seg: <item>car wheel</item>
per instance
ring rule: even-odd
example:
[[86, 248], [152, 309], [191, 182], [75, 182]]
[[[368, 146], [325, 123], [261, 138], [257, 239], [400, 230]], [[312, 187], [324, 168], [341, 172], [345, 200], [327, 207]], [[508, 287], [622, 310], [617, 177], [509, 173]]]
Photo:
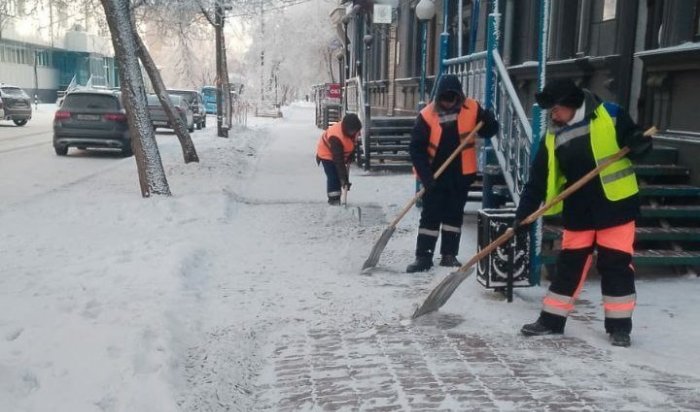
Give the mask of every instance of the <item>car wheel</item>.
[[192, 125], [188, 127], [188, 132], [192, 133], [192, 131], [193, 133], [195, 129], [194, 122]]
[[202, 127], [202, 122], [199, 122], [196, 125], [196, 127], [199, 131]]
[[123, 147], [121, 151], [121, 155], [124, 157], [131, 157], [133, 154], [131, 147]]
[[20, 120], [13, 120], [14, 123], [18, 126], [24, 126], [29, 121], [26, 119], [22, 119]]
[[68, 147], [64, 146], [55, 146], [54, 149], [55, 149], [55, 153], [59, 156], [66, 156], [68, 152]]

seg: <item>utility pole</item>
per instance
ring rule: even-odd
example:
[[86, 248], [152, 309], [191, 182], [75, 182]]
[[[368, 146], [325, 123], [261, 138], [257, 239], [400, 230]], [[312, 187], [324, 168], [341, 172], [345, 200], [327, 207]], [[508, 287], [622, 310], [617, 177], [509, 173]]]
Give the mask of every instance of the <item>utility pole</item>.
[[265, 55], [264, 44], [264, 0], [260, 0], [260, 43], [262, 48], [260, 54], [260, 103], [258, 108], [259, 112], [264, 110], [263, 106], [264, 102], [264, 53]]
[[217, 137], [228, 137], [228, 130], [223, 127], [223, 82], [226, 77], [222, 70], [223, 66], [223, 30], [224, 22], [223, 9], [221, 5], [221, 0], [217, 0], [215, 6], [215, 38], [217, 83], [216, 81], [217, 89], [216, 94], [217, 98], [216, 102], [217, 108]]

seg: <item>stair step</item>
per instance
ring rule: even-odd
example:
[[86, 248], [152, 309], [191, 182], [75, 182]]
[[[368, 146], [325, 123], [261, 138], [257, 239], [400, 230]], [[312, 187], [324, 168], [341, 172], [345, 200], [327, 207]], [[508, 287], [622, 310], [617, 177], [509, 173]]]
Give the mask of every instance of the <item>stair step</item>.
[[[640, 250], [635, 252], [632, 260], [635, 265], [640, 266], [673, 266], [696, 265], [700, 265], [700, 251], [684, 251], [662, 250]], [[558, 251], [543, 251], [541, 258], [542, 264], [555, 264]]]
[[678, 159], [678, 149], [670, 146], [661, 146], [654, 144], [652, 151], [647, 155], [641, 159], [640, 159], [638, 163], [643, 164], [661, 164], [672, 165], [677, 163]]
[[700, 206], [695, 205], [687, 206], [672, 206], [664, 205], [660, 206], [641, 206], [641, 217], [666, 218], [677, 218], [700, 219]]
[[379, 127], [386, 126], [411, 126], [412, 128], [415, 123], [416, 117], [414, 116], [399, 116], [395, 117], [383, 116], [372, 116], [370, 127], [379, 126]]
[[[637, 227], [635, 231], [635, 241], [700, 241], [700, 228], [672, 228], [650, 227]], [[543, 240], [553, 240], [560, 239], [562, 235], [562, 227], [546, 225], [543, 228]]]
[[640, 185], [640, 195], [643, 196], [678, 197], [700, 196], [700, 187], [688, 185]]
[[382, 151], [397, 151], [404, 152], [408, 153], [408, 149], [406, 146], [402, 145], [380, 144], [370, 144], [369, 148], [371, 152]]
[[411, 165], [407, 163], [403, 162], [375, 162], [373, 159], [371, 166], [372, 170], [384, 170], [392, 172], [400, 173], [411, 172]]
[[690, 176], [690, 170], [685, 167], [675, 165], [657, 164], [637, 164], [633, 166], [637, 176], [641, 177], [658, 176]]
[[410, 136], [404, 135], [370, 135], [369, 140], [372, 142], [382, 142], [386, 141], [391, 142], [400, 142], [404, 144], [408, 147], [411, 139]]
[[410, 161], [410, 155], [407, 153], [402, 154], [400, 153], [395, 154], [393, 153], [376, 153], [372, 152], [370, 156], [371, 161], [382, 159], [387, 160], [397, 160], [406, 161], [409, 166], [412, 166], [412, 163]]
[[410, 135], [413, 129], [413, 126], [370, 126], [370, 136], [390, 134], [399, 135]]

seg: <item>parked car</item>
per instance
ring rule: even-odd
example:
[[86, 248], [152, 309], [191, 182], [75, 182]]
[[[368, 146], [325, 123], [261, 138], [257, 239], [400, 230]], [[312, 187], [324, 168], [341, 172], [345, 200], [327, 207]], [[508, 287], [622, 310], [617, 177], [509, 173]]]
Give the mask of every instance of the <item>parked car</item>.
[[31, 98], [21, 88], [2, 83], [4, 84], [0, 84], [0, 120], [11, 120], [18, 126], [24, 126], [32, 117]]
[[84, 89], [67, 93], [59, 109], [55, 112], [53, 126], [54, 130], [53, 143], [56, 154], [60, 156], [67, 155], [69, 147], [76, 147], [80, 149], [95, 148], [111, 148], [120, 149], [123, 156], [132, 156], [131, 142], [125, 110], [117, 94], [109, 90], [96, 90]]
[[206, 110], [206, 113], [211, 114], [217, 114], [217, 94], [216, 87], [212, 86], [204, 86], [201, 90], [201, 94], [203, 95], [203, 99]]
[[206, 115], [207, 113], [201, 93], [195, 90], [168, 89], [167, 92], [172, 95], [179, 95], [185, 97], [188, 101], [192, 109], [194, 117], [194, 122], [198, 130], [199, 129], [206, 127]]
[[[150, 94], [147, 98], [148, 107], [153, 125], [154, 131], [159, 127], [173, 128], [158, 97], [154, 94]], [[187, 99], [179, 95], [169, 94], [170, 101], [186, 126], [189, 132], [193, 132], [195, 128], [194, 123], [194, 115]]]

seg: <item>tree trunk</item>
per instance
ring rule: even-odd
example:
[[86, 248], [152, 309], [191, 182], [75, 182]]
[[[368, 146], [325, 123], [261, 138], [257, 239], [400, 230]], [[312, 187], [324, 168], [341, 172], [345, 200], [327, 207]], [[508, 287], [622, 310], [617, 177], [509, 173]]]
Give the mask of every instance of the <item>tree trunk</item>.
[[[225, 42], [225, 36], [221, 36], [221, 51], [222, 59], [221, 59], [223, 78], [223, 90], [225, 98], [224, 116], [226, 120], [226, 124], [225, 126], [227, 130], [226, 135], [228, 138], [228, 131], [231, 127], [232, 121], [232, 100], [230, 82], [227, 64], [227, 58]], [[222, 31], [223, 29], [223, 23], [224, 21], [222, 17]]]
[[120, 68], [119, 73], [122, 89], [122, 100], [125, 106], [133, 150], [137, 165], [142, 196], [147, 197], [154, 195], [170, 195], [170, 189], [165, 174], [156, 142], [151, 120], [147, 108], [145, 85], [142, 77], [136, 52], [137, 46], [132, 32], [130, 2], [122, 0], [100, 0], [105, 11], [106, 20], [109, 26], [116, 59]]
[[137, 53], [149, 77], [160, 102], [169, 120], [170, 124], [174, 126], [173, 130], [177, 136], [181, 145], [184, 160], [186, 164], [192, 162], [199, 162], [198, 156], [187, 127], [182, 121], [180, 117], [175, 111], [171, 103], [165, 86], [156, 65], [137, 31], [133, 18], [131, 21], [131, 27], [137, 47]]
[[216, 70], [217, 74], [216, 78], [217, 94], [217, 136], [222, 137], [228, 137], [228, 128], [224, 127], [223, 121], [224, 115], [224, 87], [223, 87], [225, 79], [223, 72], [223, 52], [224, 24], [223, 9], [219, 0], [217, 0], [215, 6], [214, 24], [216, 48]]

